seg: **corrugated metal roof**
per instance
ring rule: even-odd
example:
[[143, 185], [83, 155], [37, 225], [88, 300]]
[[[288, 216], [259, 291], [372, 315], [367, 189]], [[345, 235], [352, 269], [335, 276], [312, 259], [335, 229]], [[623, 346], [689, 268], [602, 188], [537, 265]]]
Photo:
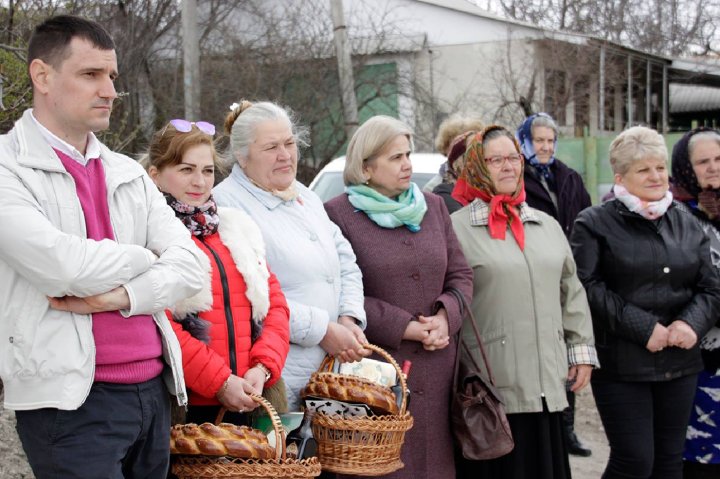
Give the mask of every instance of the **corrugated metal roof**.
[[669, 88], [669, 101], [670, 113], [681, 113], [720, 110], [720, 88], [709, 87], [697, 85], [679, 84], [670, 83]]

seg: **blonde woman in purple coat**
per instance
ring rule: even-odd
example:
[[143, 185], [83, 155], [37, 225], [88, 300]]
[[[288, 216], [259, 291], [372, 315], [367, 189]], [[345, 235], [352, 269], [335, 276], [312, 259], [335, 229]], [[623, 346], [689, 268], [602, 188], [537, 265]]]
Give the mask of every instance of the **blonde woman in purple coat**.
[[439, 196], [423, 192], [411, 181], [413, 140], [410, 128], [397, 119], [376, 115], [363, 124], [350, 139], [344, 175], [347, 193], [325, 203], [328, 214], [352, 245], [362, 272], [367, 318], [366, 335], [369, 341], [384, 348], [400, 362], [410, 360], [414, 364], [408, 378], [412, 397], [410, 411], [415, 421], [405, 440], [402, 452], [403, 469], [383, 477], [422, 479], [444, 479], [456, 476], [448, 412], [454, 362], [457, 346], [456, 340], [462, 321], [460, 304], [450, 289], [455, 288], [469, 300], [472, 292], [472, 275], [454, 233], [445, 204]]

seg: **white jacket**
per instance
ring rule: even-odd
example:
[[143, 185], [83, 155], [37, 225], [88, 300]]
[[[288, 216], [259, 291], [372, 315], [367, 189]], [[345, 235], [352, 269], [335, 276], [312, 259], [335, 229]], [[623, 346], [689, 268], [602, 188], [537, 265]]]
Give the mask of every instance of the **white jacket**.
[[110, 216], [116, 240], [87, 240], [83, 213], [73, 180], [35, 125], [27, 110], [8, 134], [0, 136], [0, 188], [2, 200], [0, 207], [0, 356], [0, 376], [4, 384], [5, 408], [25, 410], [49, 407], [70, 410], [78, 408], [86, 399], [94, 378], [95, 350], [91, 316], [64, 312], [49, 308], [47, 297], [73, 296], [88, 297], [124, 285], [130, 297], [131, 309], [122, 315], [152, 314], [163, 338], [163, 355], [173, 374], [166, 369], [166, 383], [181, 405], [186, 403], [180, 348], [163, 309], [200, 290], [203, 273], [200, 264], [203, 253], [195, 246], [186, 229], [138, 163], [101, 145], [101, 156], [106, 178]]
[[347, 315], [357, 319], [362, 329], [366, 326], [362, 274], [356, 263], [356, 258], [351, 246], [339, 229], [328, 217], [319, 197], [297, 181], [295, 186], [300, 195], [298, 199], [286, 202], [252, 184], [237, 163], [227, 178], [213, 189], [213, 194], [218, 205], [240, 208], [249, 214], [261, 229], [266, 247], [268, 265], [279, 281], [290, 308], [290, 349], [282, 374], [286, 384], [289, 406], [293, 411], [300, 407], [299, 394], [313, 372], [317, 370], [326, 354], [320, 344], [326, 333], [329, 322], [336, 322], [339, 316]]

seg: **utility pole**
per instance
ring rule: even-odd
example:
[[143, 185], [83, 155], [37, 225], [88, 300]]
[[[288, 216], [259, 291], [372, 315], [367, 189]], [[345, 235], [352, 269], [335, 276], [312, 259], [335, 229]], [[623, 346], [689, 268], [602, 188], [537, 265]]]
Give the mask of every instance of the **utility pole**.
[[350, 47], [347, 37], [347, 30], [344, 17], [342, 0], [330, 0], [330, 4], [334, 30], [334, 38], [341, 92], [346, 136], [350, 138], [358, 127], [358, 118], [357, 103], [354, 86], [354, 81]]
[[199, 120], [200, 112], [200, 90], [199, 45], [197, 21], [197, 0], [182, 0], [182, 28], [183, 50], [184, 80], [184, 100], [185, 118], [191, 121], [195, 121]]

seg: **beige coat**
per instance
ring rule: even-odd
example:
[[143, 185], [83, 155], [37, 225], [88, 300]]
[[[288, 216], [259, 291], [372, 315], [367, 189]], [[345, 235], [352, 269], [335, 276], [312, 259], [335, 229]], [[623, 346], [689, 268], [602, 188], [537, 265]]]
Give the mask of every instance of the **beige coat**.
[[[491, 239], [487, 225], [488, 205], [479, 199], [452, 215], [452, 223], [467, 260], [474, 273], [472, 309], [480, 330], [497, 385], [503, 396], [508, 413], [542, 412], [541, 397], [545, 397], [550, 412], [560, 411], [567, 406], [565, 385], [569, 364], [597, 364], [591, 320], [585, 292], [577, 276], [573, 256], [562, 229], [551, 216], [522, 204], [521, 212], [525, 233], [525, 250], [521, 251], [512, 233], [507, 229], [505, 240]], [[462, 335], [473, 338], [472, 329], [465, 324]]]

